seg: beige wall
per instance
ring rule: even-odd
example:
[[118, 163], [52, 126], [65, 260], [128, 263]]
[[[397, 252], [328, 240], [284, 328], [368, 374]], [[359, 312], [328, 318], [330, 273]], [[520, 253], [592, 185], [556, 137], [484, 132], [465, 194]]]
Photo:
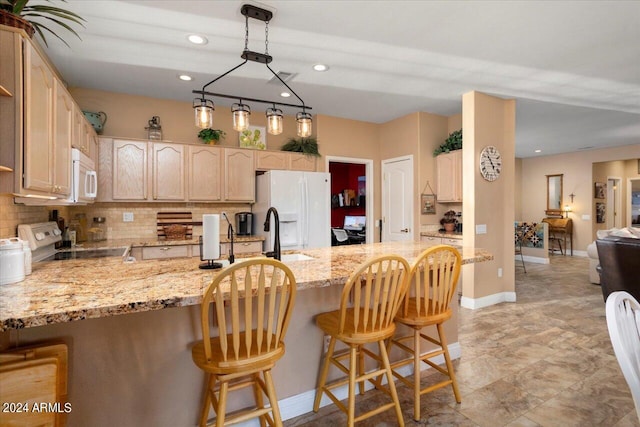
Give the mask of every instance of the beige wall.
[[521, 221], [522, 215], [522, 204], [523, 194], [521, 190], [522, 188], [522, 158], [515, 158], [515, 174], [514, 181], [515, 179], [514, 204], [514, 216], [516, 221]]
[[[569, 194], [575, 194], [574, 201], [571, 205], [572, 211], [569, 217], [573, 219], [574, 229], [574, 256], [577, 249], [579, 255], [583, 255], [588, 244], [592, 242], [594, 237], [595, 213], [593, 163], [632, 159], [637, 159], [640, 155], [640, 144], [626, 146], [576, 152], [550, 156], [543, 156], [532, 158], [526, 158], [522, 160], [522, 193], [526, 195], [522, 200], [522, 221], [539, 221], [545, 216], [546, 200], [546, 175], [553, 174], [563, 174], [563, 201], [570, 202]], [[590, 219], [582, 219], [582, 215], [588, 215]]]
[[[69, 89], [71, 94], [80, 107], [85, 111], [97, 112], [102, 111], [106, 113], [108, 118], [102, 135], [114, 137], [146, 139], [148, 134], [145, 128], [152, 116], [159, 116], [163, 134], [163, 139], [167, 141], [193, 143], [201, 142], [197, 137], [199, 130], [195, 125], [194, 113], [192, 103], [127, 94], [101, 91], [77, 87]], [[221, 141], [220, 146], [239, 146], [238, 132], [232, 129], [232, 120], [230, 108], [225, 106], [216, 106], [214, 114], [214, 128], [223, 130], [227, 133], [225, 139]], [[296, 128], [295, 117], [291, 115], [284, 115], [284, 133], [277, 136], [266, 134], [267, 149], [278, 149], [291, 137], [296, 137]], [[266, 118], [263, 110], [254, 109], [249, 120], [253, 126], [266, 126]]]
[[17, 226], [20, 224], [28, 224], [48, 221], [51, 209], [59, 209], [59, 215], [66, 219], [70, 218], [66, 207], [50, 207], [26, 206], [18, 204], [14, 204], [12, 195], [6, 194], [0, 194], [0, 238], [7, 238], [17, 236]]
[[[513, 200], [515, 171], [515, 101], [502, 99], [477, 92], [471, 92], [463, 95], [463, 132], [464, 136], [463, 157], [463, 215], [466, 222], [473, 225], [486, 224], [487, 234], [476, 234], [472, 226], [462, 229], [464, 246], [487, 248], [494, 256], [494, 261], [476, 264], [463, 273], [463, 297], [475, 299], [497, 294], [515, 292], [514, 254], [513, 234], [514, 212]], [[479, 173], [479, 158], [481, 150], [488, 145], [494, 145], [501, 153], [503, 166], [500, 178], [493, 182], [485, 181]], [[502, 277], [498, 277], [498, 268], [503, 270]]]

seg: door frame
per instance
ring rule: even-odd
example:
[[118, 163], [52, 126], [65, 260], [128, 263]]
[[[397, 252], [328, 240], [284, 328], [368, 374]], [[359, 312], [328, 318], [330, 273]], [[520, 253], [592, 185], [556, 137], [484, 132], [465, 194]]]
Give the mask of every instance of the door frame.
[[373, 173], [374, 161], [371, 159], [357, 158], [338, 156], [325, 156], [325, 171], [329, 173], [329, 162], [340, 163], [365, 164], [365, 198], [366, 202], [365, 206], [366, 224], [366, 243], [373, 243], [374, 233], [374, 208]]
[[622, 181], [622, 177], [612, 176], [608, 176], [607, 179], [606, 224], [607, 229], [616, 228], [621, 228], [625, 225], [621, 224], [627, 218], [622, 218], [621, 212], [622, 210], [622, 193], [621, 189]]
[[[415, 166], [413, 154], [405, 155], [381, 160], [381, 214], [383, 218], [386, 218], [385, 205], [385, 199], [386, 193], [384, 181], [384, 165], [401, 161], [409, 160], [411, 168], [410, 174], [412, 189], [411, 196], [409, 199], [411, 206], [409, 207], [411, 216], [409, 227], [410, 227], [410, 237], [409, 241], [415, 241], [415, 220], [416, 222], [415, 213], [415, 199], [414, 195], [415, 191]], [[383, 230], [381, 241], [384, 241], [384, 232]], [[382, 226], [385, 226], [384, 220]]]
[[633, 200], [633, 182], [640, 182], [640, 178], [627, 178], [626, 211], [626, 217], [625, 219], [626, 223], [626, 227], [632, 227], [633, 225], [632, 221], [633, 209], [632, 198]]

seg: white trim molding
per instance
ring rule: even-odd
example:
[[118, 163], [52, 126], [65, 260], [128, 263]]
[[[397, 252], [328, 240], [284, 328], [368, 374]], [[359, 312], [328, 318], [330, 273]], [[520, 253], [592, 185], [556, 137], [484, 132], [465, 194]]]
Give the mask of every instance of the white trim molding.
[[500, 303], [505, 302], [516, 302], [516, 292], [503, 292], [499, 293], [490, 295], [484, 297], [476, 298], [471, 298], [463, 296], [461, 300], [461, 306], [465, 308], [472, 309], [477, 309], [486, 307]]

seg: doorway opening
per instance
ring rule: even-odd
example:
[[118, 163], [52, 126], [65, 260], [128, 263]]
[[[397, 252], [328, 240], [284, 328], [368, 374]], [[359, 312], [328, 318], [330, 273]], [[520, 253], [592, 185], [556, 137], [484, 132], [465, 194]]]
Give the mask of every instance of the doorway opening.
[[331, 173], [331, 229], [344, 230], [348, 239], [340, 242], [335, 241], [335, 234], [331, 237], [334, 244], [342, 243], [347, 244], [370, 243], [374, 242], [373, 193], [373, 160], [356, 158], [327, 156], [325, 170]]
[[616, 228], [622, 228], [622, 216], [620, 215], [622, 203], [621, 190], [621, 178], [617, 177], [607, 177], [607, 195], [606, 218], [607, 229]]
[[640, 178], [629, 179], [627, 189], [628, 187], [627, 201], [628, 205], [627, 210], [628, 213], [627, 224], [629, 227], [633, 227], [640, 228]]

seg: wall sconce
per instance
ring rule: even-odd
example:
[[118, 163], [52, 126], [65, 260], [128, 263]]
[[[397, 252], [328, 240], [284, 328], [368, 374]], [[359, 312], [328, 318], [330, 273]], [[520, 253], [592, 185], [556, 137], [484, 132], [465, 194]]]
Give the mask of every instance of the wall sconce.
[[569, 205], [565, 205], [563, 211], [564, 209], [565, 214], [565, 218], [569, 218], [568, 217], [569, 212], [571, 212], [571, 207]]
[[148, 127], [144, 128], [148, 131], [148, 140], [162, 140], [162, 129], [160, 124], [160, 120], [159, 116], [153, 116], [151, 120], [150, 119], [148, 123]]

